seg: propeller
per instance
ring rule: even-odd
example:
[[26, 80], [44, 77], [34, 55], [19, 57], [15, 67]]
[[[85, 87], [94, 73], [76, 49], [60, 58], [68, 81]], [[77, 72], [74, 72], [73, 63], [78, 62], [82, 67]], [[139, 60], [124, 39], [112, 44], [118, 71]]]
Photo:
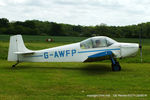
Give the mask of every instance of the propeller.
[[140, 52], [140, 56], [141, 64], [143, 60], [142, 57], [142, 23], [141, 26], [141, 30], [139, 34], [139, 44]]

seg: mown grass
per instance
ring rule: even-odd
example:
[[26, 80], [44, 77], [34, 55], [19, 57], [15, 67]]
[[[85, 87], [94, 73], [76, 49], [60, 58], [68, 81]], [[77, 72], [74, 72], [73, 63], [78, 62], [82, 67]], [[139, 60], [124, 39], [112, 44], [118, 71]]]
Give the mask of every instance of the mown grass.
[[[150, 71], [149, 64], [146, 63], [142, 64], [131, 63], [129, 64], [125, 63], [121, 63], [122, 67], [123, 65], [123, 70], [119, 72], [113, 72], [112, 73], [111, 68], [109, 63], [23, 63], [19, 64], [16, 68], [12, 69], [11, 66], [14, 63], [1, 60], [0, 71], [0, 97], [13, 97], [16, 99], [25, 99], [26, 97], [30, 97], [34, 99], [40, 99], [45, 97], [45, 99], [55, 98], [55, 99], [59, 97], [62, 99], [64, 98], [70, 100], [71, 98], [73, 99], [77, 98], [81, 99], [86, 98], [86, 100], [91, 99], [90, 97], [87, 97], [87, 95], [96, 94], [109, 94], [112, 96], [109, 98], [113, 98], [115, 99], [116, 98], [111, 95], [116, 94], [147, 94], [147, 96], [145, 97], [141, 97], [138, 99], [145, 98], [149, 98], [150, 85], [149, 83]], [[129, 98], [134, 98], [132, 97], [120, 97], [120, 99]], [[109, 97], [105, 97], [103, 98], [107, 98]], [[97, 98], [98, 99], [101, 97]]]
[[[39, 36], [35, 35], [37, 36], [33, 35], [23, 35], [23, 40], [24, 38], [25, 42], [37, 42], [35, 43], [40, 42], [46, 42], [46, 40], [50, 38], [54, 40], [54, 42], [70, 42], [68, 43], [73, 42], [71, 43], [75, 42], [77, 42], [85, 39], [88, 37], [76, 37], [62, 36]], [[9, 41], [10, 36], [8, 35], [0, 35], [0, 41], [7, 42]]]
[[[70, 100], [89, 100], [93, 99], [100, 100], [98, 99], [123, 100], [129, 99], [134, 100], [144, 100], [150, 98], [150, 79], [149, 81], [150, 73], [150, 58], [149, 54], [150, 46], [149, 47], [150, 40], [146, 39], [143, 40], [143, 62], [145, 63], [140, 63], [139, 54], [133, 58], [129, 58], [120, 60], [122, 68], [122, 71], [118, 72], [111, 72], [111, 65], [110, 61], [97, 62], [89, 63], [26, 63], [28, 62], [21, 63], [15, 68], [12, 69], [11, 66], [16, 62], [9, 62], [5, 59], [7, 59], [8, 45], [9, 45], [8, 40], [2, 39], [3, 37], [0, 36], [0, 99], [5, 100], [36, 100], [34, 99], [41, 100]], [[77, 42], [81, 40], [86, 37], [81, 38], [73, 37], [76, 40], [70, 39], [65, 39], [68, 37], [56, 37], [55, 42], [50, 43], [46, 42], [44, 36], [35, 36], [33, 39], [33, 36], [25, 36], [25, 45], [30, 49], [36, 50], [68, 44], [73, 42]], [[121, 94], [125, 95], [130, 94], [146, 94], [146, 97], [114, 97], [113, 94]], [[115, 39], [123, 42], [137, 42], [139, 39]], [[87, 97], [87, 95], [94, 95], [99, 94], [106, 95], [110, 94], [110, 97], [97, 97], [95, 98], [91, 97]], [[7, 35], [4, 37], [9, 39]], [[41, 39], [38, 42], [37, 39]], [[60, 40], [61, 41], [57, 41], [57, 39]]]

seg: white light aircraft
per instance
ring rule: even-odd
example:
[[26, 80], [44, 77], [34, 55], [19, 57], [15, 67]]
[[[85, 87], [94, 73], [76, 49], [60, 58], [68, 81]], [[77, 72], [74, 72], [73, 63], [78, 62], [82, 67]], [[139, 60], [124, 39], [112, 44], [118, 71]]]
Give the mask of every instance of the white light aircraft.
[[14, 61], [18, 62], [11, 67], [15, 67], [18, 63], [23, 62], [90, 62], [103, 60], [110, 59], [112, 63], [112, 70], [115, 71], [120, 71], [121, 69], [121, 67], [119, 63], [116, 59], [118, 58], [122, 58], [134, 56], [137, 52], [139, 47], [139, 44], [133, 43], [121, 43], [114, 40], [108, 37], [104, 36], [98, 36], [89, 38], [80, 42], [62, 46], [55, 47], [47, 49], [34, 51], [32, 50], [27, 49], [25, 46], [21, 35], [15, 35], [10, 37], [10, 41], [8, 55], [8, 61]]

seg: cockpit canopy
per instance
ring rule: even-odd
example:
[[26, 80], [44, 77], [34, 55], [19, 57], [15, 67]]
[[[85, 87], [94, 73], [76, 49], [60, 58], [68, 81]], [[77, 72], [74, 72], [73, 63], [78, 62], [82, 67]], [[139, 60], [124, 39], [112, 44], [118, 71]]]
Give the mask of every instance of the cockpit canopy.
[[83, 49], [97, 48], [106, 47], [110, 46], [115, 43], [116, 43], [116, 41], [110, 38], [103, 36], [97, 36], [99, 37], [94, 37], [84, 40], [80, 43], [80, 47]]

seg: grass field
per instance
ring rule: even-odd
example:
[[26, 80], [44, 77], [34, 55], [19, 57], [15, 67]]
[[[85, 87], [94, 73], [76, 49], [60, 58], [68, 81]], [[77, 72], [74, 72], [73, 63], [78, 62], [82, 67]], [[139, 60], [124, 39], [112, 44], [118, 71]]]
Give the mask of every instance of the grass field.
[[[0, 36], [0, 99], [5, 100], [20, 100], [24, 99], [31, 100], [36, 100], [34, 99], [43, 100], [59, 100], [89, 100], [93, 99], [100, 100], [98, 99], [123, 100], [129, 99], [134, 100], [144, 100], [150, 98], [150, 53], [149, 55], [150, 47], [150, 39], [143, 39], [143, 63], [140, 63], [140, 59], [139, 52], [136, 57], [132, 58], [125, 59], [119, 60], [122, 67], [122, 71], [118, 72], [111, 72], [111, 65], [110, 61], [106, 61], [89, 63], [26, 63], [20, 63], [17, 67], [12, 69], [11, 66], [16, 62], [9, 62], [6, 60], [7, 58], [9, 36]], [[33, 49], [35, 50], [47, 48], [66, 44], [81, 41], [87, 37], [52, 37], [56, 42], [50, 43], [44, 42], [49, 36], [23, 36], [26, 45], [29, 49]], [[138, 39], [116, 39], [117, 41], [128, 42], [138, 42]], [[95, 97], [87, 97], [90, 95], [95, 95], [97, 94], [100, 96], [93, 98]], [[139, 95], [145, 95], [140, 97], [136, 97]], [[118, 96], [120, 95], [124, 95], [124, 97]], [[119, 95], [116, 97], [115, 96], [115, 94]]]

